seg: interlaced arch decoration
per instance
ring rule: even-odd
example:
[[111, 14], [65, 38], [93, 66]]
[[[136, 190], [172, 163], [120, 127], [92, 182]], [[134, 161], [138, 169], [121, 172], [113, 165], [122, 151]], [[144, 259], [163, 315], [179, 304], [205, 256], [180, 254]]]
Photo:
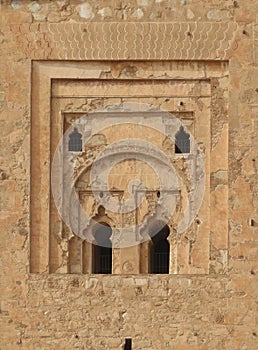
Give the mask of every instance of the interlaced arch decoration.
[[[50, 141], [52, 132], [50, 128], [44, 128], [44, 134], [39, 133], [52, 113], [50, 109], [51, 92], [48, 88], [52, 79], [57, 80], [67, 78], [72, 78], [76, 79], [80, 74], [85, 74], [85, 70], [90, 78], [94, 78], [99, 72], [101, 68], [96, 72], [91, 69], [92, 62], [75, 62], [73, 67], [71, 62], [61, 61], [63, 62], [32, 61], [32, 76], [33, 90], [32, 88], [33, 101], [41, 101], [40, 108], [33, 102], [32, 105], [32, 140], [38, 140], [44, 137], [49, 140], [45, 148], [46, 152], [41, 154], [40, 163], [38, 157], [40, 149], [38, 142], [33, 142], [31, 161], [31, 177], [32, 181], [31, 186], [31, 235], [30, 244], [31, 248], [30, 263], [30, 271], [34, 273], [48, 271], [53, 272], [58, 270], [66, 271], [66, 261], [63, 257], [63, 251], [56, 237], [57, 233], [52, 228], [51, 235], [52, 239], [48, 241], [49, 231], [45, 229], [47, 223], [51, 227], [49, 211], [49, 203], [46, 199], [49, 187], [48, 183], [50, 166], [44, 167], [40, 164], [51, 164], [50, 153], [50, 146], [56, 144]], [[184, 265], [181, 263], [182, 257], [181, 251], [187, 246], [187, 242], [181, 239], [175, 247], [178, 251], [178, 255], [172, 254], [172, 258], [175, 257], [175, 261], [171, 263], [171, 273], [209, 273], [209, 247], [212, 243], [199, 244], [200, 241], [207, 242], [213, 238], [209, 236], [209, 229], [204, 230], [205, 240], [203, 239], [203, 235], [199, 235], [196, 240], [194, 253], [195, 257], [194, 263]], [[206, 68], [219, 78], [228, 74], [228, 62], [222, 62], [220, 57], [216, 62], [195, 62], [200, 70], [200, 77], [202, 77]], [[178, 73], [179, 68], [190, 63], [174, 62], [171, 61], [171, 76], [177, 78], [181, 74], [186, 72]], [[211, 163], [216, 155], [214, 151], [211, 155], [207, 149], [207, 155], [210, 155]], [[218, 209], [211, 204], [212, 211], [212, 215], [215, 216]], [[197, 253], [201, 248], [204, 253], [201, 260]], [[114, 63], [99, 63], [100, 67], [105, 67]], [[225, 271], [227, 261], [226, 259], [220, 271]], [[38, 171], [39, 165], [41, 174], [40, 181], [36, 175]], [[227, 119], [225, 119], [224, 128], [226, 136], [227, 128]], [[226, 218], [223, 222], [223, 227], [228, 227]], [[227, 194], [223, 195], [222, 201], [226, 202]], [[128, 62], [118, 63], [123, 66], [128, 65]], [[206, 229], [209, 225], [209, 216], [206, 223]], [[40, 206], [35, 205], [40, 198]], [[226, 158], [226, 152], [223, 156], [223, 163]], [[143, 269], [138, 270], [145, 272], [145, 265]], [[57, 226], [54, 220], [52, 226]], [[38, 122], [41, 128], [36, 127]], [[159, 64], [155, 62], [149, 65]], [[61, 232], [61, 223], [60, 227], [58, 232]], [[140, 63], [134, 62], [135, 66]], [[164, 57], [161, 54], [160, 60]], [[39, 90], [33, 87], [39, 87]], [[227, 248], [227, 240], [225, 245]], [[198, 115], [198, 108], [196, 112]]]

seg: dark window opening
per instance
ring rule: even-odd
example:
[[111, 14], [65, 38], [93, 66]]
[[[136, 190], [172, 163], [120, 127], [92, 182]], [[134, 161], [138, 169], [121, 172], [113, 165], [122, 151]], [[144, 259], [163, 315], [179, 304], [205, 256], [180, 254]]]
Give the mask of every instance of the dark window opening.
[[74, 152], [81, 152], [82, 150], [82, 134], [79, 133], [77, 128], [74, 128], [74, 130], [69, 136], [69, 141], [68, 150]]
[[125, 339], [125, 341], [124, 350], [131, 350], [132, 348], [132, 339], [130, 338], [129, 338]]
[[184, 126], [181, 126], [175, 137], [175, 153], [181, 154], [182, 153], [190, 153], [190, 135], [187, 133], [185, 131], [183, 127]]
[[93, 235], [95, 239], [95, 243], [93, 246], [93, 267], [92, 272], [98, 274], [112, 274], [112, 244], [110, 238], [112, 233], [112, 229], [108, 225], [102, 224], [98, 224], [96, 229]]
[[250, 227], [251, 226], [255, 226], [254, 223], [254, 219], [250, 219], [249, 222]]
[[168, 241], [167, 238], [169, 234], [169, 229], [167, 225], [165, 225], [157, 234], [152, 237], [152, 245], [150, 251], [150, 273], [157, 274], [168, 274], [169, 272], [169, 264], [170, 246]]

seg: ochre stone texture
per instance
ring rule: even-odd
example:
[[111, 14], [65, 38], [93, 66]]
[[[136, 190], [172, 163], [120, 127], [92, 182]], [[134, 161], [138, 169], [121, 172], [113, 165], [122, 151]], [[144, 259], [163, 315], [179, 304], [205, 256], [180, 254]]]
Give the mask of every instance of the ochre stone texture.
[[[124, 349], [125, 339], [132, 338], [132, 349], [153, 350], [171, 349], [186, 350], [256, 350], [258, 346], [258, 189], [257, 185], [258, 71], [258, 3], [253, 0], [104, 0], [2, 1], [0, 5], [0, 112], [1, 116], [0, 159], [1, 198], [0, 283], [0, 350], [83, 349]], [[185, 160], [172, 152], [174, 145], [159, 132], [133, 125], [109, 127], [91, 138], [77, 157], [74, 178], [76, 191], [82, 207], [97, 222], [126, 227], [153, 215], [157, 202], [158, 183], [155, 173], [146, 164], [132, 158], [118, 164], [110, 171], [109, 184], [114, 198], [127, 198], [128, 185], [135, 174], [145, 182], [147, 195], [138, 210], [121, 215], [102, 210], [92, 195], [89, 177], [90, 169], [99, 152], [113, 142], [132, 137], [150, 142], [164, 151], [180, 176], [180, 205], [176, 207], [175, 215], [168, 221], [170, 250], [169, 274], [150, 274], [148, 264], [149, 242], [139, 240], [139, 244], [132, 247], [113, 249], [113, 266], [111, 275], [92, 274], [92, 244], [74, 234], [59, 216], [51, 191], [50, 180], [52, 162], [59, 140], [73, 123], [86, 113], [91, 117], [93, 126], [97, 119], [91, 113], [98, 109], [129, 102], [143, 104], [166, 111], [181, 120], [194, 137], [204, 157], [205, 189], [203, 201], [198, 214], [184, 234], [177, 233], [177, 224], [186, 205], [186, 198], [190, 191], [189, 178], [194, 167], [187, 170]], [[156, 121], [150, 120], [149, 127], [157, 123], [168, 133], [172, 126], [168, 117]], [[60, 169], [55, 175], [65, 177], [67, 169]], [[90, 224], [85, 230], [85, 235], [92, 234]], [[147, 234], [151, 226], [147, 225], [141, 236]], [[75, 215], [80, 215], [71, 202]]]

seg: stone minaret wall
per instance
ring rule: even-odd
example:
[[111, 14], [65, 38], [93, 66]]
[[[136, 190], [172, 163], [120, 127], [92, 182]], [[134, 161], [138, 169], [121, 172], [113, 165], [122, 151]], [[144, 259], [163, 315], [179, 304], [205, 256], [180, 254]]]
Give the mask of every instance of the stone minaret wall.
[[[0, 348], [4, 350], [25, 349], [123, 349], [126, 339], [132, 339], [132, 349], [207, 349], [211, 350], [224, 349], [255, 350], [257, 346], [257, 231], [258, 219], [257, 186], [258, 42], [257, 3], [251, 0], [185, 0], [81, 1], [73, 0], [5, 1], [0, 2], [0, 76], [1, 154], [0, 177], [1, 181], [0, 306]], [[84, 259], [92, 254], [91, 245], [75, 235], [60, 219], [50, 190], [51, 168], [57, 144], [71, 124], [82, 116], [104, 106], [132, 102], [147, 104], [169, 112], [185, 124], [205, 156], [205, 191], [203, 203], [189, 231], [179, 236], [175, 222], [185, 204], [184, 198], [190, 186], [185, 185], [175, 217], [170, 222], [170, 274], [160, 275], [148, 273], [148, 242], [132, 248], [114, 249], [113, 275], [91, 274], [91, 259]], [[97, 153], [114, 141], [116, 136], [128, 137], [128, 129], [117, 130], [110, 128], [92, 138], [92, 143], [78, 158], [76, 187], [80, 201], [96, 221], [104, 220], [107, 225], [127, 225], [153, 213], [158, 189], [154, 177], [144, 165], [140, 172], [149, 185], [145, 202], [137, 213], [118, 217], [109, 212], [101, 213], [88, 188], [88, 171]], [[154, 132], [150, 137], [167, 155], [186, 184], [188, 180], [184, 162], [171, 154], [174, 144]], [[115, 198], [122, 198], [127, 183], [120, 172], [135, 173], [127, 169], [137, 165], [126, 163], [110, 175]], [[169, 119], [162, 118], [162, 127], [168, 134], [173, 126]], [[198, 164], [191, 167], [193, 175], [198, 177]]]

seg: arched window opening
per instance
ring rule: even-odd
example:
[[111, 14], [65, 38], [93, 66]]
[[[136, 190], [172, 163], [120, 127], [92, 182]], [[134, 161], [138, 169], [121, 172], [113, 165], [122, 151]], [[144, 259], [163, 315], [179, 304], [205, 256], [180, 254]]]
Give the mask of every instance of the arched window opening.
[[79, 133], [77, 128], [74, 128], [73, 132], [69, 135], [69, 141], [68, 150], [72, 152], [81, 152], [82, 150], [82, 134]]
[[96, 274], [112, 274], [112, 244], [110, 238], [112, 234], [112, 230], [109, 225], [104, 223], [96, 224], [97, 228], [94, 230], [93, 235], [95, 239], [95, 243], [93, 246], [93, 267], [92, 272]]
[[190, 135], [187, 133], [185, 131], [183, 127], [184, 126], [181, 126], [175, 137], [175, 153], [179, 154], [184, 153], [190, 153]]
[[159, 232], [152, 237], [152, 245], [150, 251], [150, 273], [157, 274], [168, 274], [169, 272], [169, 264], [170, 246], [168, 241], [167, 238], [169, 235], [169, 228], [166, 224]]

